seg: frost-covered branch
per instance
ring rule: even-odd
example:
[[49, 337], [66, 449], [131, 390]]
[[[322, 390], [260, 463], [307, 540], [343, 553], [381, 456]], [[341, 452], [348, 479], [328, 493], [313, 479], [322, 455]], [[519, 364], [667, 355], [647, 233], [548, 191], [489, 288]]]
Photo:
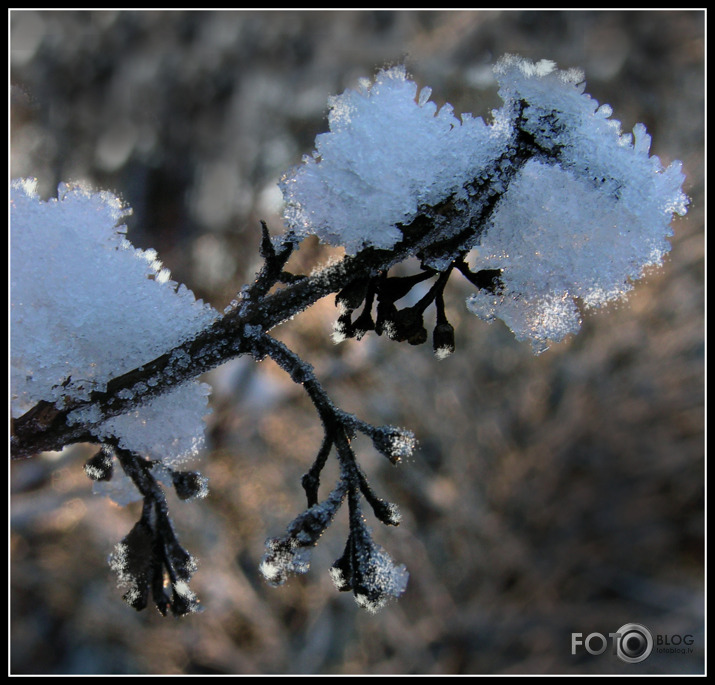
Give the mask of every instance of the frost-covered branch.
[[104, 390], [90, 390], [86, 397], [61, 394], [56, 402], [42, 400], [12, 421], [11, 458], [25, 458], [44, 450], [57, 450], [69, 444], [101, 437], [95, 430], [105, 422], [161, 395], [237, 356], [254, 353], [254, 331], [268, 331], [299, 313], [326, 295], [337, 292], [365, 274], [383, 272], [412, 253], [415, 240], [406, 240], [401, 250], [392, 251], [367, 249], [358, 255], [350, 256], [310, 277], [299, 278], [292, 283], [269, 294], [261, 294], [268, 288], [266, 275], [272, 267], [261, 273], [253, 285], [245, 287], [233, 305], [193, 337], [121, 375], [108, 380]]
[[[368, 247], [308, 277], [290, 278], [292, 282], [273, 292], [267, 293], [284, 276], [282, 269], [292, 251], [296, 238], [290, 233], [274, 248], [264, 227], [261, 245], [266, 263], [253, 284], [244, 287], [235, 301], [224, 313], [187, 340], [121, 375], [108, 379], [103, 390], [94, 390], [74, 396], [60, 392], [56, 402], [42, 400], [12, 421], [11, 458], [26, 458], [40, 451], [57, 450], [75, 442], [102, 438], [94, 429], [110, 419], [173, 389], [237, 356], [253, 353], [251, 332], [258, 329], [268, 331], [304, 310], [326, 295], [343, 291], [357, 281], [374, 278], [413, 255], [423, 258], [427, 255], [448, 254], [458, 245], [456, 253], [459, 260], [466, 251], [462, 244], [472, 242], [496, 205], [496, 199], [507, 189], [514, 172], [510, 165], [502, 176], [496, 168], [494, 179], [504, 189], [497, 194], [483, 182], [481, 192], [474, 191], [482, 212], [473, 212], [469, 222], [475, 224], [469, 237], [454, 235], [444, 238], [442, 225], [446, 217], [456, 223], [461, 211], [455, 196], [450, 196], [434, 207], [428, 207], [410, 223], [400, 227], [405, 237], [390, 250]], [[514, 152], [504, 153], [522, 164], [528, 159], [529, 149], [524, 149], [518, 155]], [[419, 280], [411, 280], [410, 286], [416, 285]]]
[[[401, 517], [397, 507], [377, 496], [357, 462], [350, 443], [357, 431], [371, 437], [374, 447], [394, 464], [411, 455], [415, 446], [415, 439], [411, 432], [391, 426], [373, 426], [336, 407], [314, 375], [312, 368], [284, 345], [266, 335], [261, 335], [261, 340], [256, 346], [289, 374], [293, 381], [302, 385], [316, 408], [324, 429], [324, 439], [315, 461], [302, 480], [309, 507], [290, 523], [285, 537], [269, 539], [266, 544], [266, 553], [260, 567], [265, 578], [273, 585], [283, 584], [291, 573], [306, 573], [309, 569], [309, 554], [347, 496], [348, 500], [350, 531], [345, 553], [332, 567], [331, 574], [339, 591], [352, 591], [358, 603], [372, 611], [379, 610], [391, 597], [397, 597], [405, 591], [408, 574], [403, 566], [395, 567], [388, 554], [373, 542], [361, 511], [360, 496], [364, 497], [377, 519], [386, 525], [398, 525]], [[340, 478], [327, 499], [320, 504], [318, 500], [320, 474], [333, 447], [340, 465]]]
[[[287, 232], [272, 239], [262, 222], [259, 251], [264, 261], [259, 272], [222, 314], [194, 298], [185, 287], [172, 282], [153, 251], [135, 250], [124, 236], [122, 221], [129, 211], [113, 195], [62, 184], [56, 201], [40, 202], [31, 180], [12, 183], [12, 412], [11, 457], [15, 460], [82, 441], [102, 446], [85, 468], [99, 490], [122, 477], [144, 503], [140, 521], [114, 552], [113, 562], [133, 607], [144, 608], [150, 595], [161, 613], [185, 614], [198, 606], [187, 585], [195, 564], [175, 538], [161, 484], [169, 484], [183, 500], [206, 490], [199, 474], [178, 467], [201, 448], [209, 387], [196, 381], [202, 374], [237, 356], [270, 357], [308, 392], [325, 432], [313, 464], [302, 480], [308, 507], [289, 524], [285, 536], [269, 540], [261, 570], [274, 585], [308, 569], [308, 554], [346, 500], [350, 530], [344, 553], [330, 571], [338, 589], [352, 591], [359, 604], [373, 610], [404, 591], [408, 573], [373, 542], [361, 508], [364, 499], [382, 524], [397, 525], [397, 508], [376, 495], [357, 461], [350, 441], [361, 432], [394, 464], [414, 450], [415, 438], [407, 429], [370, 425], [334, 405], [308, 363], [268, 333], [326, 296], [334, 294], [338, 312], [333, 341], [374, 334], [418, 346], [430, 339], [425, 314], [434, 305], [432, 347], [439, 360], [454, 352], [454, 330], [445, 313], [446, 286], [455, 272], [475, 287], [466, 307], [484, 321], [502, 320], [538, 353], [581, 327], [578, 303], [592, 309], [625, 295], [648, 266], [659, 264], [668, 250], [671, 218], [687, 209], [679, 162], [665, 168], [649, 153], [650, 139], [641, 124], [625, 135], [609, 109], [585, 95], [581, 72], [556, 70], [552, 62], [531, 63], [507, 55], [495, 68], [504, 104], [488, 122], [464, 113], [458, 120], [449, 104], [438, 110], [427, 87], [419, 91], [401, 66], [386, 70], [330, 101], [329, 131], [316, 139], [316, 151], [281, 180]], [[345, 258], [310, 275], [286, 271], [291, 256], [308, 234], [345, 249]], [[320, 501], [321, 473], [332, 453], [339, 463], [339, 477], [327, 497]], [[420, 262], [415, 274], [395, 276], [392, 269], [412, 257]], [[417, 287], [421, 293], [406, 307], [399, 303]]]

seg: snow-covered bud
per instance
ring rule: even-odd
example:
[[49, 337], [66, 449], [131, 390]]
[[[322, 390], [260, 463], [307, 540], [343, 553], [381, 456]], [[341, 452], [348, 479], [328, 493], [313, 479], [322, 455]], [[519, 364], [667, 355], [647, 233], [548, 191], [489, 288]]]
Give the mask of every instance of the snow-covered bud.
[[371, 499], [369, 503], [376, 517], [383, 523], [387, 525], [397, 526], [403, 519], [398, 507], [394, 504], [382, 499]]
[[368, 278], [355, 280], [343, 288], [336, 296], [336, 305], [342, 310], [352, 311], [358, 308], [365, 299], [369, 282]]
[[113, 473], [113, 458], [110, 452], [102, 448], [99, 452], [88, 460], [84, 465], [84, 469], [88, 477], [95, 481], [107, 481], [111, 480]]
[[184, 472], [178, 471], [172, 471], [172, 482], [177, 495], [182, 500], [188, 500], [196, 498], [205, 498], [208, 494], [208, 479], [197, 472], [189, 471]]
[[455, 335], [453, 326], [445, 321], [436, 325], [433, 334], [433, 349], [436, 357], [440, 360], [444, 359], [452, 354], [455, 349]]
[[147, 605], [150, 591], [153, 581], [161, 572], [160, 563], [153, 552], [154, 534], [150, 526], [142, 519], [136, 523], [132, 529], [115, 548], [110, 557], [110, 568], [117, 574], [120, 585], [126, 588], [124, 600], [138, 611], [144, 609]]
[[411, 456], [416, 446], [416, 440], [412, 432], [402, 428], [391, 426], [384, 426], [375, 429], [370, 434], [374, 448], [388, 458], [394, 464], [398, 464], [401, 460]]
[[350, 311], [346, 311], [338, 317], [333, 326], [332, 339], [335, 344], [338, 344], [342, 342], [346, 339], [355, 337], [355, 333], [352, 322], [352, 316]]
[[371, 312], [366, 308], [352, 324], [352, 328], [354, 335], [357, 340], [360, 340], [368, 331], [375, 330], [375, 324], [372, 318]]

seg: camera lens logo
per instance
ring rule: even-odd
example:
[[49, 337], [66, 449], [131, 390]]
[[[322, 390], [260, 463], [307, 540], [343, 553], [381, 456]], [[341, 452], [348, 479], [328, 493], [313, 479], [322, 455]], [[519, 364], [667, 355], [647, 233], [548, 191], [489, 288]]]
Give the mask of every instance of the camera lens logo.
[[616, 655], [623, 661], [627, 663], [638, 663], [643, 661], [651, 654], [653, 647], [653, 638], [649, 630], [642, 625], [633, 623], [629, 623], [622, 626], [617, 632], [618, 638], [616, 641]]

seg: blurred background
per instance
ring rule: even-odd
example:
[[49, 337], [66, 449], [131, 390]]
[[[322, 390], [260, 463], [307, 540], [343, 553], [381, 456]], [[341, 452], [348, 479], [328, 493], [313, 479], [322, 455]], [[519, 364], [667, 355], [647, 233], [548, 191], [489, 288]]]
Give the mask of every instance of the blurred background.
[[[221, 311], [258, 269], [259, 219], [281, 232], [280, 176], [313, 149], [314, 135], [326, 130], [327, 99], [386, 65], [404, 63], [419, 86], [431, 85], [435, 102], [486, 117], [500, 104], [490, 66], [505, 52], [584, 69], [588, 94], [612, 106], [625, 131], [643, 121], [663, 164], [683, 160], [691, 211], [673, 222], [672, 252], [664, 267], [639, 283], [627, 303], [584, 316], [583, 331], [536, 358], [500, 323], [487, 325], [466, 312], [463, 300], [470, 290], [454, 276], [448, 290], [448, 314], [457, 331], [457, 354], [438, 363], [427, 345], [415, 348], [374, 337], [333, 345], [329, 336], [336, 313], [330, 297], [274, 332], [308, 361], [340, 407], [378, 424], [402, 425], [415, 431], [421, 446], [412, 460], [395, 468], [358, 440], [359, 459], [379, 494], [400, 506], [404, 522], [395, 530], [372, 521], [376, 539], [411, 573], [407, 592], [376, 616], [361, 611], [349, 594], [336, 592], [326, 570], [342, 551], [347, 531], [344, 510], [322, 539], [309, 573], [277, 589], [266, 586], [256, 571], [268, 536], [279, 535], [306, 504], [300, 482], [321, 442], [322, 431], [309, 400], [271, 363], [236, 359], [205, 378], [214, 388], [201, 471], [210, 478], [211, 495], [201, 502], [170, 501], [180, 538], [201, 563], [192, 583], [206, 610], [182, 620], [163, 618], [151, 608], [139, 614], [123, 603], [106, 558], [140, 514], [95, 496], [81, 466], [95, 448], [83, 445], [11, 465], [11, 672], [18, 674], [416, 674], [701, 673], [704, 668], [704, 14], [700, 12], [341, 11], [291, 12], [12, 11], [11, 24], [11, 176], [37, 176], [41, 195], [52, 198], [60, 181], [82, 180], [117, 193], [133, 208], [128, 237], [137, 247], [154, 247], [174, 277]], [[639, 665], [624, 664], [612, 654], [571, 653], [571, 633], [614, 632], [631, 621], [645, 625], [656, 636], [694, 636], [690, 653], [654, 653]], [[308, 272], [337, 254], [308, 239], [292, 261], [293, 270]]]

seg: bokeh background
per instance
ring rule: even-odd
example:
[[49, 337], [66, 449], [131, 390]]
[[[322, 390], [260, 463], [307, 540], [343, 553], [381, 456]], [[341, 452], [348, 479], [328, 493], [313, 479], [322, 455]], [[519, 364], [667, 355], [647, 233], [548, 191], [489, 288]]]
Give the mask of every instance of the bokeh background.
[[[82, 180], [117, 193], [134, 209], [128, 235], [137, 247], [155, 247], [175, 279], [221, 310], [258, 268], [259, 219], [281, 231], [279, 176], [312, 150], [314, 136], [326, 128], [327, 99], [387, 64], [404, 62], [419, 86], [431, 85], [435, 101], [486, 117], [499, 103], [490, 67], [506, 51], [584, 69], [591, 96], [612, 105], [625, 130], [642, 121], [653, 136], [653, 150], [665, 164], [682, 159], [692, 203], [687, 217], [674, 221], [673, 250], [664, 267], [639, 283], [627, 303], [585, 316], [582, 332], [536, 358], [501, 324], [487, 325], [465, 312], [466, 286], [455, 277], [448, 290], [448, 314], [457, 331], [457, 354], [438, 363], [428, 346], [414, 348], [375, 337], [333, 345], [329, 336], [336, 313], [330, 297], [275, 332], [313, 365], [341, 407], [379, 424], [403, 425], [416, 431], [421, 447], [410, 462], [395, 468], [358, 440], [359, 459], [381, 495], [400, 505], [404, 522], [396, 529], [374, 524], [376, 539], [412, 573], [406, 595], [373, 616], [333, 588], [326, 570], [341, 552], [347, 530], [344, 512], [321, 540], [310, 573], [278, 589], [268, 587], [256, 572], [266, 537], [279, 534], [305, 504], [300, 481], [321, 441], [322, 429], [306, 396], [271, 364], [239, 359], [208, 375], [214, 389], [201, 470], [211, 478], [211, 496], [197, 503], [171, 503], [181, 539], [201, 562], [192, 584], [206, 611], [179, 621], [125, 605], [105, 560], [139, 515], [93, 495], [81, 465], [94, 449], [83, 445], [11, 465], [10, 594], [11, 672], [18, 674], [417, 674], [700, 673], [704, 668], [704, 13], [695, 11], [591, 12], [450, 11], [404, 12], [50, 12], [12, 11], [11, 26], [11, 175], [38, 177], [41, 194], [51, 198], [59, 181]], [[612, 632], [628, 622], [643, 623], [655, 635], [694, 636], [691, 653], [656, 653], [638, 665], [625, 664], [612, 655], [571, 654], [571, 633]], [[336, 254], [308, 239], [291, 264], [307, 272]]]

